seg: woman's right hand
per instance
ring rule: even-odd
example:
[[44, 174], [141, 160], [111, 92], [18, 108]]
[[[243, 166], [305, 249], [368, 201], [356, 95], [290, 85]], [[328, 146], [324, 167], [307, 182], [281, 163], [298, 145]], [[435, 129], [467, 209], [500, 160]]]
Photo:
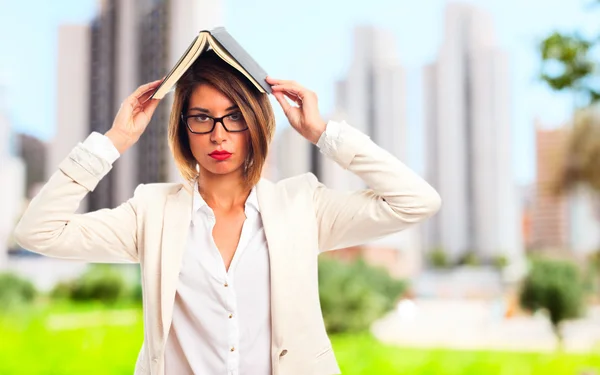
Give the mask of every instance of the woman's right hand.
[[105, 135], [110, 139], [121, 155], [126, 151], [126, 150], [137, 142], [149, 123], [156, 108], [160, 100], [154, 99], [148, 99], [160, 84], [162, 79], [138, 87], [135, 92], [125, 99], [122, 103], [111, 128]]

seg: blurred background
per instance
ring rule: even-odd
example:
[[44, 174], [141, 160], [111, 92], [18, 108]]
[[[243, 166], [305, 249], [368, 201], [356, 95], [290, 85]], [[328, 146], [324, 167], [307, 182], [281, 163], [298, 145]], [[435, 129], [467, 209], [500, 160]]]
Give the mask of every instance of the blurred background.
[[[20, 1], [0, 0], [0, 325], [0, 374], [131, 374], [143, 337], [139, 272], [136, 265], [97, 265], [41, 257], [17, 246], [11, 232], [28, 203], [68, 153], [92, 131], [107, 132], [122, 100], [142, 83], [163, 77], [200, 30], [223, 25], [272, 77], [292, 79], [317, 92], [323, 118], [348, 121], [422, 175], [438, 190], [444, 202], [441, 211], [427, 222], [381, 241], [322, 255], [319, 274], [323, 312], [343, 374], [559, 374], [600, 375], [600, 57], [600, 2], [572, 0], [368, 1], [135, 0], [103, 0]], [[179, 180], [167, 146], [166, 132], [171, 96], [166, 97], [139, 143], [125, 154], [82, 205], [80, 212], [115, 206], [129, 198], [138, 184]], [[362, 182], [321, 156], [317, 149], [292, 130], [274, 99], [278, 125], [264, 177], [275, 180], [310, 171], [329, 187], [342, 190], [362, 188]]]

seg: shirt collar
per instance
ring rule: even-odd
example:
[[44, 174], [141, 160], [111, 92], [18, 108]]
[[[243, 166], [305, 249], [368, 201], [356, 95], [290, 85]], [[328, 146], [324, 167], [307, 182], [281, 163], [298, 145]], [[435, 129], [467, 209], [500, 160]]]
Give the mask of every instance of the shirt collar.
[[[192, 221], [194, 221], [195, 216], [198, 211], [202, 210], [206, 210], [212, 214], [212, 210], [205, 201], [200, 194], [198, 189], [198, 185], [197, 180], [194, 184], [193, 193], [192, 216]], [[249, 207], [253, 209], [256, 213], [260, 213], [260, 210], [256, 190], [256, 186], [253, 186], [247, 199], [245, 203], [245, 211], [247, 215], [250, 212]]]

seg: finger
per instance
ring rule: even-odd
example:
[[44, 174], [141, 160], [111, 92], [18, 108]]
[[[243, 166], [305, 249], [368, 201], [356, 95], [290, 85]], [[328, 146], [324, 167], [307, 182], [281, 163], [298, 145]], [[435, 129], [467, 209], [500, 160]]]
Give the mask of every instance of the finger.
[[133, 97], [138, 98], [145, 93], [157, 87], [163, 80], [164, 79], [160, 79], [155, 81], [147, 83], [138, 87], [132, 95]]
[[282, 93], [296, 104], [296, 105], [301, 106], [302, 106], [302, 99], [296, 94], [290, 92], [284, 91]]
[[278, 85], [272, 86], [271, 89], [275, 92], [280, 92], [290, 94], [290, 95], [298, 97], [300, 100], [303, 97], [302, 92], [299, 88], [289, 84], [280, 84]]
[[283, 80], [278, 79], [268, 76], [267, 75], [266, 80], [271, 85], [284, 83]]
[[152, 117], [160, 101], [159, 99], [150, 99], [144, 106], [143, 112], [145, 113], [149, 120]]
[[152, 89], [145, 91], [147, 92], [142, 93], [140, 97], [138, 99], [139, 104], [143, 106], [152, 96], [155, 92], [154, 88]]
[[301, 100], [303, 100], [306, 95], [307, 90], [302, 87], [301, 86], [287, 83], [288, 84], [280, 84], [273, 86], [272, 85], [272, 90], [275, 91], [279, 91], [291, 93], [291, 94], [296, 96]]
[[292, 107], [291, 106], [286, 100], [283, 93], [279, 92], [274, 92], [273, 94], [279, 103], [283, 110], [286, 115], [289, 111], [290, 111]]
[[302, 86], [295, 81], [291, 80], [275, 79], [276, 78], [267, 77], [267, 82], [271, 84], [272, 85], [291, 85], [296, 87], [303, 88]]

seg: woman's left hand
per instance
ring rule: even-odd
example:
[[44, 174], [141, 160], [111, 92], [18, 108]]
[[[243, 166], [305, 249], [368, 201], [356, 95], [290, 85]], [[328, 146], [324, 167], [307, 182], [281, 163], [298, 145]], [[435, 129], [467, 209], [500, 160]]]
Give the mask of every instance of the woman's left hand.
[[[325, 131], [326, 125], [319, 112], [318, 105], [318, 99], [316, 94], [293, 81], [274, 79], [267, 76], [267, 81], [272, 87], [273, 94], [281, 106], [292, 127], [298, 131], [302, 136], [314, 144], [317, 143], [322, 133]], [[292, 106], [285, 99], [286, 96], [299, 106], [297, 107]]]

